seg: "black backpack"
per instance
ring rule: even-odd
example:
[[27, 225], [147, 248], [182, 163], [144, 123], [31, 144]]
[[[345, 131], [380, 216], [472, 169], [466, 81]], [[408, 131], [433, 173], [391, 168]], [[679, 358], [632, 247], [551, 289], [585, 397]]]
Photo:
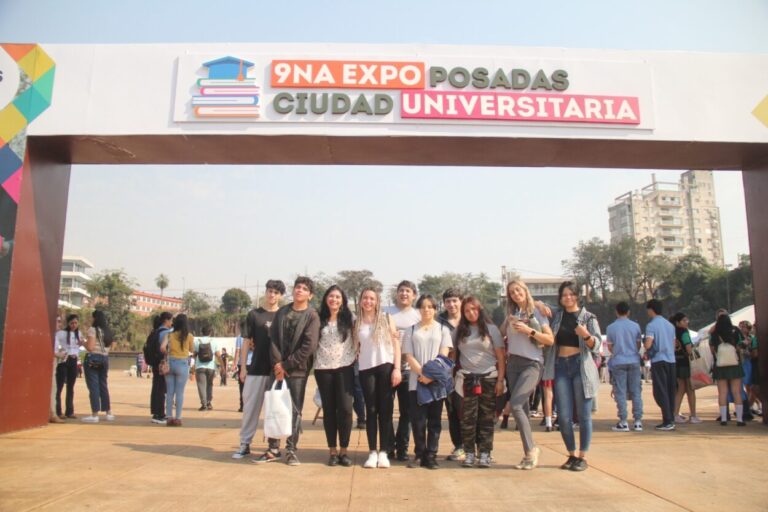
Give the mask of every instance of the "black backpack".
[[157, 365], [162, 361], [163, 355], [160, 350], [160, 329], [155, 329], [149, 334], [143, 347], [144, 358], [146, 363], [147, 364], [152, 366]]
[[197, 356], [200, 362], [205, 363], [211, 362], [213, 359], [213, 354], [212, 347], [210, 342], [206, 343], [201, 342], [198, 347]]

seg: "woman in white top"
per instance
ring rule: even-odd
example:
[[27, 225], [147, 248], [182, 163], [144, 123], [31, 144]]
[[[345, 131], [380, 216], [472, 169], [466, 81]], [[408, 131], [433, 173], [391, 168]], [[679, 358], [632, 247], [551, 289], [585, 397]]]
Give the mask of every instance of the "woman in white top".
[[514, 468], [525, 470], [533, 469], [537, 466], [540, 450], [533, 442], [531, 428], [526, 408], [529, 398], [536, 388], [541, 377], [544, 359], [542, 347], [554, 345], [554, 337], [547, 318], [536, 309], [534, 301], [526, 284], [519, 280], [514, 280], [507, 285], [507, 317], [502, 325], [501, 332], [507, 337], [507, 350], [508, 356], [506, 374], [512, 412], [522, 440], [524, 451], [524, 459]]
[[405, 331], [403, 347], [403, 353], [411, 369], [409, 379], [409, 407], [415, 447], [415, 460], [413, 465], [419, 464], [429, 469], [438, 469], [437, 452], [441, 430], [441, 420], [444, 398], [435, 399], [423, 404], [418, 403], [417, 388], [419, 383], [426, 385], [432, 383], [433, 379], [424, 375], [423, 367], [440, 355], [447, 357], [452, 346], [450, 331], [446, 326], [436, 321], [437, 302], [432, 295], [425, 294], [418, 299], [416, 306], [422, 316], [420, 322]]
[[[321, 398], [323, 413], [323, 425], [330, 454], [328, 465], [350, 467], [352, 462], [347, 453], [352, 427], [354, 368], [356, 353], [352, 335], [353, 327], [353, 316], [348, 306], [347, 296], [339, 286], [333, 285], [325, 291], [320, 308], [320, 335], [314, 363], [314, 372]], [[341, 449], [337, 453], [337, 436]]]
[[[359, 376], [364, 395], [366, 410], [366, 426], [370, 455], [364, 464], [365, 468], [388, 468], [390, 464], [386, 451], [389, 445], [389, 438], [392, 432], [393, 388], [399, 385], [402, 379], [400, 367], [400, 345], [396, 325], [390, 316], [381, 312], [379, 292], [372, 288], [367, 288], [362, 291], [357, 304], [357, 315], [353, 331], [353, 339], [356, 349], [359, 353]], [[379, 440], [379, 450], [377, 454], [377, 428]]]
[[[79, 317], [75, 314], [69, 314], [66, 318], [66, 329], [56, 332], [56, 352], [59, 357], [59, 362], [56, 369], [56, 413], [60, 419], [68, 418], [72, 419], [76, 418], [74, 411], [74, 390], [78, 372], [78, 364], [80, 348], [86, 341], [82, 336], [79, 330]], [[66, 383], [65, 409], [62, 415], [61, 398], [61, 393]]]
[[88, 388], [92, 414], [82, 418], [82, 422], [95, 423], [99, 421], [98, 413], [101, 411], [106, 412], [106, 421], [114, 421], [115, 417], [111, 410], [110, 398], [107, 381], [108, 373], [108, 354], [112, 339], [112, 334], [107, 325], [106, 317], [103, 311], [95, 310], [92, 315], [92, 326], [88, 329], [86, 342], [84, 346], [88, 353], [85, 359], [84, 367], [86, 384]]

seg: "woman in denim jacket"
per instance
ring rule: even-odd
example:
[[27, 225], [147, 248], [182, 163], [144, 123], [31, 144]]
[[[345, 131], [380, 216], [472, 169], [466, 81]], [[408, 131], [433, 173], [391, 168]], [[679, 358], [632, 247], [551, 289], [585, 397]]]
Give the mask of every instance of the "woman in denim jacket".
[[[599, 353], [601, 338], [600, 328], [596, 317], [584, 308], [579, 306], [577, 286], [572, 281], [566, 281], [559, 286], [558, 299], [560, 308], [555, 313], [551, 324], [555, 337], [556, 358], [555, 363], [555, 391], [559, 414], [560, 431], [569, 454], [568, 459], [560, 468], [575, 471], [582, 471], [587, 469], [586, 455], [591, 441], [592, 427], [591, 415], [593, 398], [597, 396], [599, 381], [598, 371], [592, 355]], [[579, 454], [577, 458], [573, 424], [573, 408], [577, 408], [580, 421], [580, 439]]]

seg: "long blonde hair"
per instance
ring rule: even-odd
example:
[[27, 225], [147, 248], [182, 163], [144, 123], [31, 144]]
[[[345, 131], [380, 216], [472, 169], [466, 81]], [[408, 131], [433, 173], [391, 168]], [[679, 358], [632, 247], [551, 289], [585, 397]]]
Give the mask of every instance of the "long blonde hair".
[[[526, 315], [531, 316], [534, 312], [534, 300], [525, 282], [521, 280], [517, 279], [508, 283], [506, 292], [507, 298], [507, 311], [509, 315], [513, 315], [519, 311], [523, 311]], [[511, 297], [510, 290], [512, 286], [517, 286], [524, 290], [525, 294], [525, 300], [523, 307], [519, 307], [515, 301]]]
[[386, 335], [385, 339], [391, 344], [393, 340], [389, 334], [389, 324], [388, 315], [382, 313], [381, 308], [381, 301], [379, 292], [375, 289], [371, 287], [366, 287], [361, 292], [356, 304], [356, 316], [353, 331], [353, 343], [356, 351], [360, 348], [359, 332], [360, 329], [363, 324], [363, 319], [364, 313], [362, 309], [362, 301], [363, 295], [367, 292], [373, 292], [376, 298], [376, 305], [374, 309], [374, 315], [373, 330], [371, 334], [371, 338], [374, 343], [379, 343], [382, 338]]

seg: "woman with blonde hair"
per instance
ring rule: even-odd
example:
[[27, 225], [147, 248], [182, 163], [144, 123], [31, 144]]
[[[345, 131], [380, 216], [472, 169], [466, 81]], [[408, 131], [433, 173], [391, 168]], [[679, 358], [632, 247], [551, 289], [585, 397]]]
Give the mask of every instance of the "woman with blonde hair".
[[507, 316], [500, 331], [507, 337], [507, 360], [506, 375], [512, 412], [519, 430], [524, 450], [524, 457], [515, 469], [530, 470], [537, 466], [540, 450], [534, 443], [526, 407], [530, 396], [536, 388], [541, 377], [544, 360], [543, 347], [554, 344], [554, 337], [547, 318], [539, 312], [526, 284], [520, 280], [512, 280], [507, 287]]
[[[401, 358], [399, 337], [396, 326], [390, 315], [381, 312], [380, 294], [374, 288], [364, 288], [357, 303], [357, 314], [353, 329], [353, 341], [358, 354], [360, 383], [363, 389], [366, 409], [366, 429], [370, 455], [364, 464], [364, 468], [390, 468], [387, 450], [392, 429], [393, 399], [393, 388], [398, 386], [402, 379], [400, 367]], [[379, 440], [379, 449], [377, 453], [377, 433]]]

